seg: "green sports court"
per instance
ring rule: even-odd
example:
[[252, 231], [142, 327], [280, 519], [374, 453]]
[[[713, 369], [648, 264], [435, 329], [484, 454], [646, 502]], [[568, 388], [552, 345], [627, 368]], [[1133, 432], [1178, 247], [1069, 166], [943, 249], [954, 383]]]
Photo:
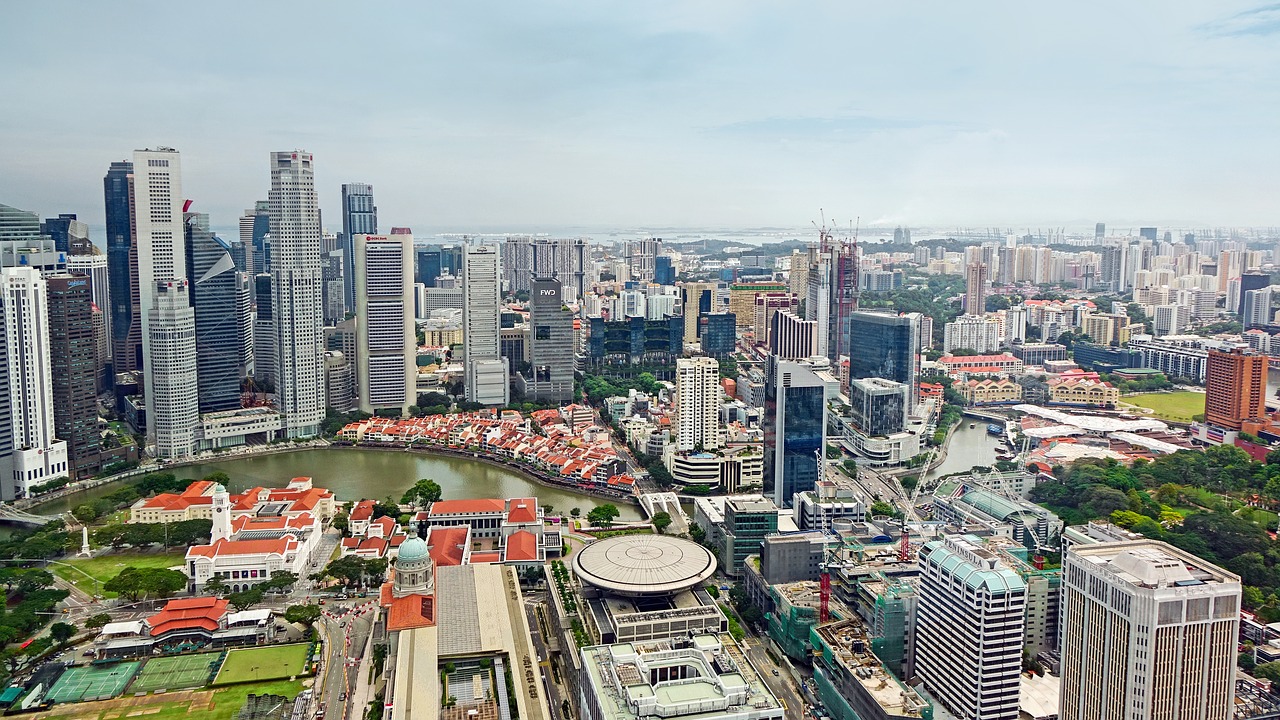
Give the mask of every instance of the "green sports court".
[[117, 664], [92, 665], [84, 667], [73, 667], [64, 672], [42, 698], [47, 702], [62, 703], [111, 698], [121, 694], [138, 669], [140, 662], [122, 662]]
[[229, 652], [213, 684], [217, 686], [242, 682], [253, 682], [294, 677], [303, 674], [309, 653], [309, 645], [305, 643], [297, 644], [275, 645], [236, 649]]
[[190, 655], [183, 655], [153, 658], [146, 662], [129, 688], [131, 693], [195, 688], [204, 686], [209, 683], [210, 677], [223, 654], [219, 652], [209, 652]]

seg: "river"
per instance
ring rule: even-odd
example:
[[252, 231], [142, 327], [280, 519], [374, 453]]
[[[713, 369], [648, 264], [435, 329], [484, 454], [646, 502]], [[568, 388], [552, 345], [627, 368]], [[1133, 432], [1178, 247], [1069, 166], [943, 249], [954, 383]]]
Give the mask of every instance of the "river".
[[[996, 447], [1001, 437], [988, 435], [986, 428], [989, 422], [965, 417], [958, 428], [952, 433], [947, 446], [947, 456], [941, 464], [926, 474], [926, 479], [936, 478], [958, 472], [966, 471], [975, 466], [992, 466], [996, 461]], [[970, 424], [975, 424], [971, 429]]]
[[[610, 501], [538, 484], [510, 469], [470, 459], [413, 452], [344, 448], [324, 448], [239, 458], [170, 468], [178, 478], [200, 479], [216, 472], [226, 473], [230, 477], [229, 491], [240, 492], [255, 486], [282, 487], [293, 477], [311, 476], [316, 486], [333, 490], [339, 500], [347, 501], [365, 498], [380, 499], [390, 496], [396, 500], [420, 478], [431, 478], [441, 485], [444, 499], [536, 497], [541, 505], [552, 505], [556, 512], [567, 513], [572, 507], [579, 507], [584, 517], [592, 508]], [[65, 512], [89, 499], [101, 497], [120, 487], [123, 483], [111, 483], [32, 507], [32, 512], [49, 515]], [[621, 520], [641, 519], [639, 506], [616, 501]]]

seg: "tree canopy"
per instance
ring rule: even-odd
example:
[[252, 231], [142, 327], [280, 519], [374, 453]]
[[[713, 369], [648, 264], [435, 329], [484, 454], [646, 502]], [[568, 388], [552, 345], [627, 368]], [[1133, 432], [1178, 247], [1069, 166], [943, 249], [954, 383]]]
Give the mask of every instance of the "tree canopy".
[[615, 519], [620, 515], [618, 508], [612, 504], [605, 504], [597, 507], [588, 512], [587, 519], [593, 526], [605, 528], [610, 527]]

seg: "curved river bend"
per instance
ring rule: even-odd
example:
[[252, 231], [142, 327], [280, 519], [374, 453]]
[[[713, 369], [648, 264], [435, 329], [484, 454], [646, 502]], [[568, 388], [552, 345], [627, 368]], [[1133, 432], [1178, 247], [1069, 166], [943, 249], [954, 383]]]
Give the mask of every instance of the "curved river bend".
[[[567, 513], [572, 507], [579, 507], [583, 517], [593, 508], [611, 501], [538, 484], [511, 469], [471, 459], [398, 450], [379, 450], [348, 448], [322, 448], [240, 458], [169, 468], [178, 478], [199, 479], [216, 472], [226, 473], [230, 477], [229, 490], [239, 492], [255, 486], [282, 487], [293, 477], [311, 476], [317, 486], [333, 490], [339, 500], [348, 501], [364, 498], [383, 499], [390, 495], [397, 502], [402, 494], [420, 478], [431, 478], [441, 485], [444, 499], [536, 497], [541, 505], [554, 505], [554, 514]], [[112, 483], [35, 506], [33, 512], [49, 515], [65, 512], [89, 499], [100, 497], [120, 487], [121, 483]], [[620, 512], [620, 520], [636, 520], [641, 518], [640, 508], [631, 504], [615, 502]]]

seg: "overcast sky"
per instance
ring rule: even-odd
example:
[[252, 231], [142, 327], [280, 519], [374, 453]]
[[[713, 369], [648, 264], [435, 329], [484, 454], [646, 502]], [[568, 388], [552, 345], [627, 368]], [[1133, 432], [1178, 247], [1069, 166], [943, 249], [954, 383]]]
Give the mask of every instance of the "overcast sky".
[[535, 229], [540, 227], [803, 226], [819, 214], [874, 223], [926, 225], [1076, 224], [1275, 225], [1280, 143], [1280, 6], [1229, 2], [924, 3], [858, 2], [506, 2], [390, 3], [5, 2], [0, 28], [0, 202], [46, 214], [69, 211], [100, 225], [104, 171], [139, 146], [171, 145], [183, 153], [185, 194], [224, 228], [269, 188], [268, 151], [301, 148], [314, 152], [326, 226], [337, 228], [339, 184], [355, 180], [374, 184], [382, 229]]

